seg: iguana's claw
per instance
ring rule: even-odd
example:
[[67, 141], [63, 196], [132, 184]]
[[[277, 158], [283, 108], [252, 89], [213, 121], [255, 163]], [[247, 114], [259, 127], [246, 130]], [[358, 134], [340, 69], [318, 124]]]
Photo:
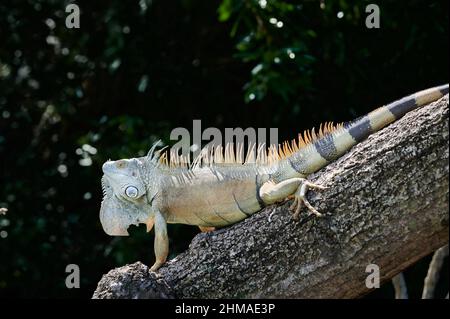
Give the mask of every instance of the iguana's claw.
[[328, 189], [326, 187], [312, 183], [306, 180], [305, 179], [297, 189], [294, 195], [294, 200], [289, 208], [293, 213], [293, 220], [299, 220], [300, 209], [304, 206], [306, 206], [310, 212], [314, 214], [318, 217], [324, 216], [312, 206], [307, 199], [306, 196], [308, 189], [323, 190]]

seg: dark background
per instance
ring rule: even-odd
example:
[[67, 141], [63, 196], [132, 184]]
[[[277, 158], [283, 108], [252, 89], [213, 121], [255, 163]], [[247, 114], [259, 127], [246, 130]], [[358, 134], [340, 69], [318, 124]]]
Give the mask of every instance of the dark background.
[[[419, 90], [448, 82], [448, 1], [376, 1], [381, 10], [381, 29], [365, 28], [365, 6], [375, 1], [288, 1], [268, 0], [265, 8], [257, 0], [190, 0], [76, 1], [81, 10], [81, 29], [66, 29], [65, 24], [67, 1], [6, 0], [0, 2], [0, 207], [8, 208], [8, 213], [0, 218], [0, 297], [90, 297], [102, 275], [112, 268], [139, 260], [147, 264], [153, 264], [153, 232], [147, 236], [144, 226], [132, 229], [130, 237], [118, 238], [108, 237], [102, 230], [98, 216], [101, 198], [101, 165], [106, 160], [141, 156], [147, 152], [153, 142], [160, 138], [168, 144], [170, 131], [177, 126], [192, 130], [192, 119], [202, 119], [202, 127], [278, 127], [280, 140], [294, 138], [298, 132], [328, 120], [339, 121], [349, 120], [374, 108]], [[185, 249], [198, 229], [183, 225], [170, 225], [171, 258]], [[405, 273], [411, 297], [418, 299], [430, 257], [426, 257]], [[81, 289], [65, 288], [65, 266], [74, 263], [81, 268]], [[393, 298], [393, 292], [389, 283], [368, 297]], [[448, 270], [437, 293], [443, 297], [448, 290]], [[273, 17], [283, 22], [282, 28], [270, 22]]]

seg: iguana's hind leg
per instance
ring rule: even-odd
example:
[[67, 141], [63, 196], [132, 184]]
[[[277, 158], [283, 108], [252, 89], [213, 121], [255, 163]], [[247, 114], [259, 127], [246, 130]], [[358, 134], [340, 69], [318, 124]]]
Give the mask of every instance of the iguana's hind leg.
[[327, 188], [322, 186], [314, 184], [304, 178], [298, 178], [291, 178], [276, 184], [272, 182], [267, 182], [262, 185], [260, 189], [260, 196], [266, 204], [271, 204], [289, 197], [294, 197], [294, 201], [290, 208], [293, 212], [293, 218], [298, 221], [299, 213], [304, 204], [311, 212], [317, 216], [322, 216], [308, 201], [306, 198], [306, 194], [309, 188], [320, 190]]
[[151, 266], [150, 271], [156, 271], [166, 260], [168, 255], [169, 247], [169, 242], [167, 232], [167, 225], [166, 221], [160, 212], [155, 212], [154, 222], [155, 232], [154, 249], [156, 260], [152, 267]]
[[294, 195], [294, 200], [291, 206], [290, 205], [290, 210], [293, 211], [293, 218], [298, 221], [301, 208], [305, 205], [308, 209], [312, 213], [319, 217], [322, 217], [322, 214], [313, 207], [306, 198], [306, 194], [309, 189], [322, 190], [326, 189], [326, 187], [312, 183], [305, 179], [297, 189]]

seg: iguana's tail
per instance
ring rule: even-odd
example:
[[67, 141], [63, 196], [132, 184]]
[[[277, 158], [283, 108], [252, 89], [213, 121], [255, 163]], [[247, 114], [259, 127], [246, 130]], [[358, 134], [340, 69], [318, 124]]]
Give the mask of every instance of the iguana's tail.
[[410, 111], [424, 105], [437, 100], [449, 92], [449, 85], [445, 84], [415, 93], [377, 109], [353, 121], [333, 129], [328, 133], [313, 139], [304, 147], [293, 153], [285, 159], [287, 161], [280, 173], [286, 177], [294, 176], [298, 174], [306, 176], [318, 170], [338, 158], [346, 152], [353, 146], [366, 138], [371, 134], [378, 131], [401, 117]]

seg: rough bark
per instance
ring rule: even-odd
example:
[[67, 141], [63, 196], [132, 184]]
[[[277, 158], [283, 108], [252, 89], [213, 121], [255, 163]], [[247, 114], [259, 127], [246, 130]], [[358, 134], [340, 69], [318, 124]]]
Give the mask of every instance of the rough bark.
[[94, 298], [280, 298], [346, 298], [359, 297], [370, 291], [365, 285], [367, 264], [379, 265], [381, 282], [387, 281], [421, 258], [448, 243], [449, 169], [448, 95], [438, 101], [414, 111], [356, 146], [342, 158], [310, 177], [312, 181], [330, 187], [322, 193], [311, 191], [308, 196], [312, 204], [326, 215], [322, 218], [308, 216], [305, 211], [300, 222], [294, 222], [288, 209], [290, 202], [274, 205], [233, 226], [209, 233], [197, 234], [188, 249], [161, 268], [158, 276], [149, 272], [148, 267], [139, 262], [112, 270], [101, 279], [94, 294]]

